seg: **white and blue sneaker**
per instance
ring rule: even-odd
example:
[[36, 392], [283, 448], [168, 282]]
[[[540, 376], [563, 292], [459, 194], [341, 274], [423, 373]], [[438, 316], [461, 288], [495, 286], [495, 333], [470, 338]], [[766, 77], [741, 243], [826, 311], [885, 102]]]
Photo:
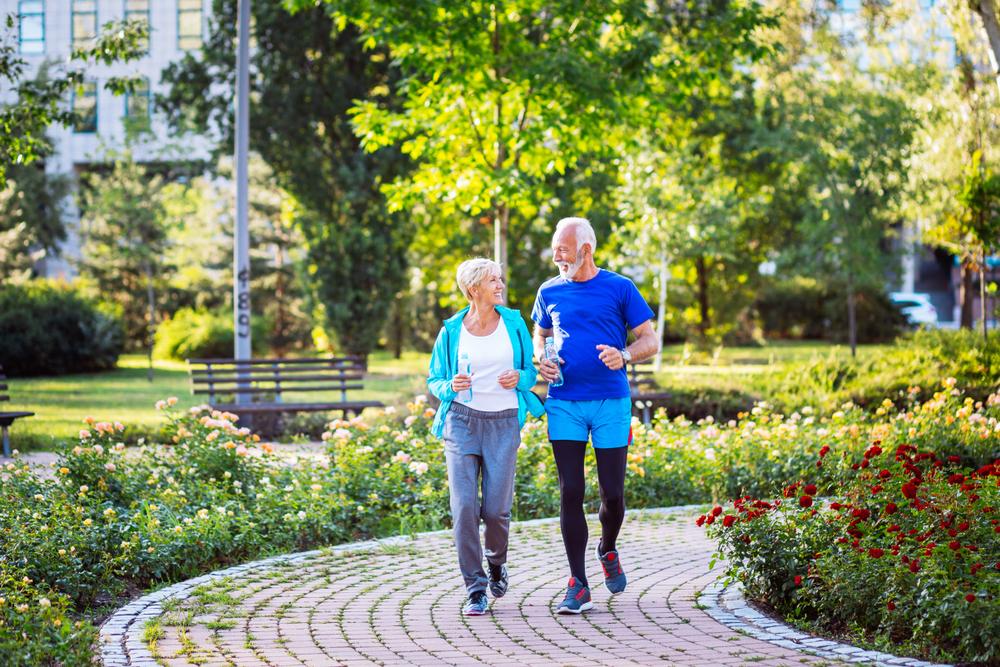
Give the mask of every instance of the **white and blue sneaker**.
[[468, 616], [482, 615], [488, 610], [488, 601], [485, 591], [475, 591], [469, 595], [469, 598], [463, 609], [463, 615]]
[[557, 605], [556, 610], [556, 614], [579, 614], [584, 611], [594, 608], [591, 600], [589, 588], [580, 583], [575, 577], [571, 577], [569, 581], [567, 593], [564, 600]]
[[616, 596], [624, 592], [627, 584], [627, 578], [621, 566], [618, 551], [613, 549], [602, 556], [600, 550], [600, 542], [598, 542], [595, 553], [602, 567], [605, 577], [605, 586], [611, 594]]

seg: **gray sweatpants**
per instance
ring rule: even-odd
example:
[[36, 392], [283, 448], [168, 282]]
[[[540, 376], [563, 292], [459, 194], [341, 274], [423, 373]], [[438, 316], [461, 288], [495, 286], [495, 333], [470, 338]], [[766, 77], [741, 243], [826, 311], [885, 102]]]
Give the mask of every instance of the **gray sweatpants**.
[[[485, 556], [490, 563], [500, 565], [506, 562], [510, 519], [513, 499], [515, 466], [520, 439], [517, 408], [496, 412], [479, 412], [457, 402], [452, 404], [444, 420], [442, 436], [444, 441], [450, 493], [450, 505], [453, 519], [454, 537], [460, 567], [468, 593], [487, 590], [488, 580], [483, 564], [483, 551], [480, 544], [479, 521], [485, 523]], [[480, 474], [482, 498], [480, 502]]]

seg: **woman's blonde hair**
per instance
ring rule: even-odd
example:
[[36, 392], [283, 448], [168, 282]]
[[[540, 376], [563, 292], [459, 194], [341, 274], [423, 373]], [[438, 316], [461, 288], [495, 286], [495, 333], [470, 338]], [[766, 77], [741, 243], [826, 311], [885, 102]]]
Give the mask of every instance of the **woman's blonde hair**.
[[493, 260], [482, 258], [475, 258], [466, 261], [460, 264], [456, 272], [456, 279], [460, 290], [467, 299], [471, 300], [470, 291], [471, 287], [479, 285], [482, 280], [488, 277], [501, 275], [501, 268], [499, 264]]

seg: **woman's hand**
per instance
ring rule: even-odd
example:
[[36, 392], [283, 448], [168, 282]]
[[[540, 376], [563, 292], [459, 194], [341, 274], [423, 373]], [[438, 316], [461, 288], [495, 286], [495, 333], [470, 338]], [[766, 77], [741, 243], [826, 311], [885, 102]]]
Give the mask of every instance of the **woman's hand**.
[[506, 370], [498, 376], [498, 381], [501, 387], [506, 390], [510, 390], [515, 388], [520, 378], [519, 372], [515, 370]]
[[453, 390], [457, 393], [466, 390], [471, 389], [472, 383], [472, 377], [474, 373], [469, 374], [456, 374], [453, 378], [451, 384]]

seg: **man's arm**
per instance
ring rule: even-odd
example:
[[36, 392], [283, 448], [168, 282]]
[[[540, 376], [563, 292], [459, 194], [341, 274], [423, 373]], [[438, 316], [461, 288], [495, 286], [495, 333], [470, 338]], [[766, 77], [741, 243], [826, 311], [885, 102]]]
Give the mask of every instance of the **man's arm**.
[[[545, 339], [552, 335], [552, 330], [541, 328], [536, 322], [533, 337], [533, 343], [535, 351], [535, 355], [539, 362], [539, 371], [543, 378], [550, 383], [554, 381], [558, 378], [558, 367], [546, 358], [544, 353]], [[561, 359], [561, 363], [565, 363]]]
[[[659, 349], [658, 337], [651, 320], [647, 321], [631, 330], [636, 339], [633, 343], [625, 348], [631, 354], [631, 363], [637, 363], [653, 356]], [[618, 370], [624, 366], [624, 359], [619, 349], [608, 345], [598, 345], [597, 349], [601, 350], [599, 357], [610, 370]]]

